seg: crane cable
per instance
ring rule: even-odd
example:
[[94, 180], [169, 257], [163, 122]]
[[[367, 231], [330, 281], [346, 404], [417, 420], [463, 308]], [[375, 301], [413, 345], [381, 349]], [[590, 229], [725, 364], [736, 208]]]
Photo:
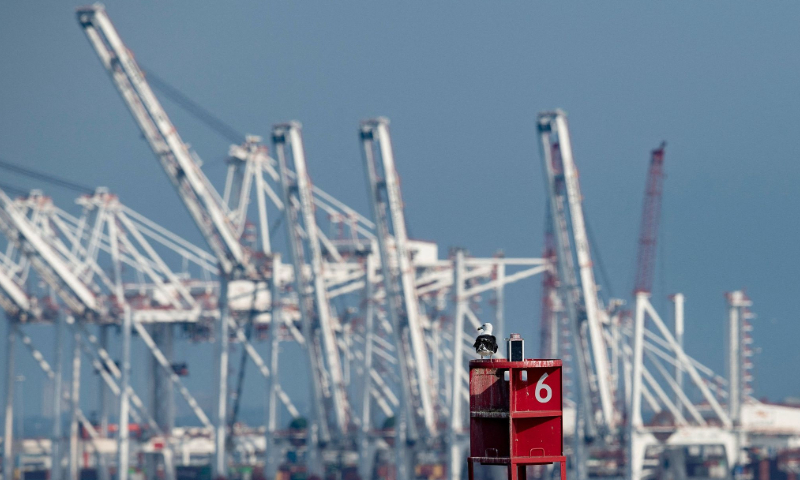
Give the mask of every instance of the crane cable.
[[[245, 139], [245, 135], [198, 103], [187, 96], [176, 87], [165, 81], [151, 70], [143, 68], [150, 85], [161, 93], [176, 105], [203, 123], [224, 138], [235, 144], [241, 144]], [[233, 401], [232, 409], [228, 418], [228, 427], [232, 429], [237, 420], [239, 415], [247, 362], [247, 351], [243, 349], [241, 354], [238, 371], [236, 391]], [[252, 336], [253, 322], [251, 317], [245, 328], [245, 339], [249, 342]], [[270, 230], [270, 237], [272, 237], [283, 218], [281, 214]], [[230, 443], [227, 448], [233, 448]]]
[[175, 104], [229, 141], [235, 144], [239, 144], [244, 141], [245, 135], [184, 94], [177, 88], [167, 82], [151, 71], [143, 69], [149, 84], [159, 91]]
[[95, 189], [69, 180], [23, 167], [8, 161], [0, 157], [0, 168], [39, 180], [64, 188], [81, 193], [93, 193]]
[[28, 192], [17, 187], [5, 184], [0, 184], [0, 190], [1, 190], [8, 193], [19, 196], [24, 196], [28, 195], [29, 192]]

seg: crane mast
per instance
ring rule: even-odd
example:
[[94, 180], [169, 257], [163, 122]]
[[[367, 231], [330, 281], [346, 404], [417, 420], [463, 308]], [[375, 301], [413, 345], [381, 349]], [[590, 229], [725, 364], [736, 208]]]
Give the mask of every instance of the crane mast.
[[[596, 434], [597, 428], [593, 412], [591, 384], [588, 371], [586, 353], [580, 346], [581, 332], [578, 307], [580, 293], [575, 272], [564, 196], [563, 173], [556, 139], [551, 139], [551, 126], [548, 117], [540, 116], [538, 124], [539, 137], [550, 209], [550, 219], [555, 238], [558, 280], [557, 284], [566, 315], [573, 353], [576, 381], [578, 387], [576, 403], [579, 418], [583, 418], [583, 423], [576, 421], [575, 442], [576, 465], [579, 470], [585, 472], [583, 453], [583, 438], [592, 437]], [[580, 478], [585, 478], [586, 474], [579, 474]]]
[[142, 71], [121, 39], [102, 5], [97, 4], [77, 9], [78, 20], [86, 35], [152, 149], [217, 258], [226, 277], [253, 276], [255, 267], [248, 260], [248, 253], [241, 244], [235, 228], [227, 215], [226, 208], [207, 178], [196, 163], [188, 147], [183, 141], [147, 82]]
[[642, 214], [638, 252], [637, 257], [637, 269], [634, 293], [651, 293], [655, 268], [657, 236], [659, 226], [664, 175], [663, 170], [665, 143], [662, 142], [660, 146], [652, 151], [649, 169]]
[[389, 312], [397, 345], [403, 391], [406, 412], [410, 413], [409, 428], [413, 436], [417, 423], [430, 436], [436, 436], [436, 421], [434, 407], [434, 398], [430, 384], [431, 372], [414, 280], [414, 269], [411, 259], [398, 175], [396, 171], [389, 129], [389, 121], [383, 117], [363, 122], [361, 128], [361, 138], [370, 197], [376, 229]]
[[560, 325], [559, 320], [561, 313], [561, 303], [557, 292], [558, 288], [558, 275], [555, 266], [557, 262], [556, 248], [554, 235], [551, 209], [548, 205], [543, 257], [549, 262], [550, 268], [543, 274], [542, 281], [541, 308], [541, 319], [540, 358], [559, 358], [559, 333]]
[[[272, 137], [281, 179], [290, 253], [294, 268], [296, 289], [299, 299], [298, 303], [312, 372], [312, 385], [321, 442], [330, 441], [330, 429], [328, 423], [331, 419], [338, 436], [347, 433], [349, 409], [344, 384], [343, 372], [335, 337], [334, 322], [325, 284], [323, 256], [315, 218], [311, 184], [307, 171], [300, 124], [295, 122], [274, 126]], [[306, 278], [304, 265], [310, 265], [310, 275]], [[329, 413], [325, 411], [325, 404], [330, 404]], [[308, 253], [304, 247], [303, 236], [306, 241]]]
[[[565, 113], [561, 111], [540, 114], [538, 124], [540, 143], [548, 185], [549, 201], [554, 224], [558, 249], [559, 272], [564, 300], [573, 335], [576, 355], [576, 364], [582, 405], [586, 414], [587, 432], [592, 432], [596, 421], [607, 430], [613, 429], [616, 424], [613, 400], [610, 365], [606, 344], [603, 335], [603, 324], [608, 322], [606, 314], [600, 307], [583, 211], [577, 171], [573, 157], [569, 132]], [[582, 348], [582, 339], [586, 340], [591, 348], [589, 363]], [[590, 400], [596, 397], [599, 401], [599, 410], [596, 415]], [[584, 323], [588, 336], [583, 336]]]

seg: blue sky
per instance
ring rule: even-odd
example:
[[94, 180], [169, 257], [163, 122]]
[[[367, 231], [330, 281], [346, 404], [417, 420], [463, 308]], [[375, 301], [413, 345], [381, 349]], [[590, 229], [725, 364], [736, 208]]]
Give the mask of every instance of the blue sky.
[[[800, 223], [797, 216], [800, 145], [794, 140], [800, 124], [800, 30], [796, 29], [800, 4], [785, 2], [764, 6], [745, 2], [634, 2], [598, 3], [524, 2], [198, 2], [108, 1], [106, 10], [139, 62], [242, 131], [267, 136], [273, 123], [295, 119], [302, 122], [310, 172], [314, 182], [365, 214], [369, 213], [356, 131], [360, 119], [381, 115], [389, 117], [411, 235], [447, 246], [462, 246], [483, 257], [502, 248], [509, 257], [541, 255], [545, 194], [535, 136], [536, 112], [559, 107], [568, 112], [587, 215], [616, 296], [628, 296], [633, 282], [640, 211], [649, 151], [667, 139], [665, 198], [654, 304], [667, 314], [665, 295], [680, 291], [687, 296], [687, 351], [723, 374], [724, 292], [745, 287], [755, 305], [756, 395], [776, 399], [800, 395], [800, 327], [797, 317]], [[109, 186], [133, 209], [201, 244], [200, 236], [134, 124], [76, 22], [72, 5], [64, 2], [6, 2], [0, 5], [0, 157], [86, 184]], [[206, 161], [206, 174], [221, 186], [228, 143], [168, 102], [163, 102], [182, 135]], [[510, 289], [507, 314], [513, 327], [535, 342], [538, 323], [538, 281]], [[48, 187], [57, 203], [69, 210], [74, 195]], [[2, 183], [33, 187], [37, 183], [1, 172]], [[20, 354], [21, 369], [35, 379], [35, 366]], [[257, 406], [260, 389], [252, 387], [247, 402]]]

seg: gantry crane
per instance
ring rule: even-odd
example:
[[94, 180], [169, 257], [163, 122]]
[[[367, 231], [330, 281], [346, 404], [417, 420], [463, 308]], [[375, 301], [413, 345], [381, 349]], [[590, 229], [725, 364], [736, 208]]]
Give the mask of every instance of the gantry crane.
[[[315, 423], [319, 431], [319, 439], [312, 439], [314, 448], [331, 440], [331, 429], [340, 438], [347, 433], [350, 413], [346, 395], [334, 324], [335, 319], [331, 311], [325, 283], [323, 255], [314, 212], [311, 184], [307, 171], [300, 124], [296, 123], [277, 125], [273, 128], [272, 139], [278, 161], [283, 194], [289, 248], [295, 273], [295, 283], [298, 296], [298, 306], [307, 343], [306, 348], [312, 368], [312, 391], [314, 395], [316, 413]], [[305, 265], [310, 265], [309, 275], [304, 275]], [[329, 402], [333, 408], [324, 408]], [[328, 418], [328, 412], [332, 412], [333, 418]]]
[[[72, 314], [87, 319], [98, 319], [106, 316], [109, 312], [108, 305], [99, 298], [79, 277], [62, 256], [70, 252], [59, 251], [46, 241], [36, 227], [3, 191], [0, 191], [0, 229], [9, 241], [13, 243], [18, 250], [26, 255], [32, 266], [40, 276], [62, 299]], [[70, 479], [77, 478], [77, 457], [76, 442], [70, 441]], [[70, 435], [73, 439], [77, 434], [77, 404], [78, 392], [74, 385], [72, 397], [73, 411], [73, 418]], [[72, 368], [79, 370], [81, 362], [75, 361]], [[124, 389], [127, 389], [128, 376], [125, 376], [123, 381]], [[127, 455], [127, 444], [119, 450]], [[117, 301], [122, 301], [121, 291], [118, 291]], [[75, 351], [79, 352], [80, 344], [76, 342]], [[124, 435], [120, 434], [121, 443]], [[124, 425], [127, 431], [127, 421]], [[127, 416], [128, 411], [122, 412]]]
[[77, 10], [78, 20], [85, 33], [145, 137], [209, 245], [217, 257], [224, 275], [230, 278], [254, 275], [255, 265], [249, 261], [248, 252], [242, 246], [220, 198], [207, 178], [196, 163], [189, 148], [183, 141], [145, 79], [144, 74], [124, 44], [102, 5], [97, 4]]
[[404, 414], [408, 416], [408, 432], [412, 440], [416, 440], [417, 432], [421, 430], [431, 437], [436, 435], [435, 397], [430, 384], [430, 361], [424, 340], [424, 328], [415, 286], [415, 274], [410, 252], [398, 176], [395, 166], [388, 121], [385, 117], [363, 122], [361, 128], [361, 138], [370, 196], [381, 259], [381, 264], [388, 305], [388, 313], [392, 323], [401, 366], [400, 370], [404, 394], [410, 397], [404, 399]]
[[[259, 281], [259, 269], [252, 259], [253, 255], [240, 241], [242, 220], [239, 227], [232, 221], [226, 206], [194, 159], [189, 147], [185, 144], [146, 81], [143, 73], [111, 22], [102, 5], [95, 5], [78, 9], [76, 17], [151, 148], [216, 257], [221, 271], [220, 314], [217, 363], [218, 392], [215, 425], [215, 446], [214, 467], [216, 476], [224, 476], [226, 472], [227, 389], [229, 325], [228, 290], [230, 282], [240, 279]], [[257, 148], [254, 153], [261, 153]]]
[[548, 203], [552, 219], [557, 251], [559, 289], [570, 327], [578, 386], [578, 420], [576, 424], [576, 463], [579, 469], [578, 477], [586, 478], [583, 454], [586, 440], [590, 441], [598, 434], [612, 431], [616, 425], [617, 419], [613, 401], [613, 389], [608, 347], [604, 338], [604, 324], [608, 324], [608, 315], [601, 307], [594, 275], [589, 241], [586, 229], [577, 170], [574, 162], [566, 115], [563, 111], [541, 113], [538, 118], [538, 134], [547, 187]]
[[421, 431], [426, 439], [437, 436], [435, 409], [436, 398], [431, 381], [431, 371], [429, 353], [425, 343], [425, 333], [415, 283], [415, 272], [408, 243], [408, 239], [398, 176], [395, 167], [388, 120], [382, 118], [362, 122], [360, 133], [370, 198], [375, 225], [388, 312], [392, 327], [399, 367], [402, 390], [402, 403], [395, 422], [397, 457], [397, 478], [406, 478], [408, 469], [411, 465], [407, 445], [419, 441]]
[[[6, 253], [0, 262], [0, 298], [4, 299], [0, 304], [11, 324], [8, 342], [12, 348], [6, 353], [8, 360], [6, 367], [10, 373], [14, 370], [13, 353], [14, 338], [16, 335], [31, 354], [47, 377], [53, 382], [53, 391], [56, 397], [53, 403], [53, 418], [61, 418], [62, 368], [62, 349], [64, 320], [60, 318], [55, 300], [48, 297], [40, 298], [26, 291], [24, 280], [29, 274], [27, 257], [14, 247], [14, 243], [10, 242]], [[99, 388], [101, 411], [101, 423], [98, 432], [77, 404], [73, 401], [73, 413], [93, 441], [108, 432], [105, 392], [106, 387], [116, 395], [120, 394], [118, 383], [120, 373], [115, 363], [106, 363], [99, 355], [108, 355], [101, 337], [102, 346], [97, 349], [82, 343], [81, 348], [92, 357], [92, 365], [102, 380]], [[21, 326], [33, 322], [54, 322], [56, 326], [56, 343], [55, 370], [51, 366], [43, 354], [35, 347], [32, 339], [24, 333]], [[51, 479], [61, 479], [61, 421], [53, 422], [53, 431], [51, 441]], [[134, 404], [131, 414], [135, 421], [141, 422], [143, 418], [154, 432], [160, 432], [158, 425], [145, 409], [141, 400], [129, 387], [129, 393]], [[11, 450], [13, 443], [9, 428], [4, 441], [4, 465], [14, 465]], [[109, 478], [107, 466], [101, 454], [99, 461], [100, 467], [99, 478]], [[70, 450], [75, 451], [74, 443], [78, 439], [71, 435]], [[33, 202], [40, 203], [44, 201], [41, 196], [33, 195]], [[89, 335], [90, 342], [98, 342], [95, 337]], [[12, 409], [8, 408], [5, 413], [10, 416]], [[13, 391], [13, 383], [8, 388]], [[75, 459], [70, 455], [70, 463]], [[69, 323], [75, 327], [74, 320]], [[9, 373], [8, 378], [15, 378]], [[51, 219], [45, 218], [45, 223]]]
[[[127, 427], [129, 414], [145, 417], [154, 433], [163, 436], [172, 427], [170, 417], [158, 403], [169, 405], [171, 398], [154, 399], [150, 406], [156, 414], [155, 420], [147, 414], [141, 402], [130, 387], [130, 344], [132, 329], [142, 338], [171, 387], [175, 386], [204, 425], [211, 430], [211, 422], [175, 373], [170, 360], [142, 323], [196, 322], [201, 309], [179, 278], [173, 274], [126, 213], [116, 197], [99, 188], [96, 193], [77, 200], [86, 208], [81, 219], [75, 219], [51, 207], [44, 213], [31, 212], [31, 217], [40, 219], [41, 227], [37, 227], [21, 208], [0, 191], [0, 229], [11, 243], [26, 256], [37, 273], [68, 307], [69, 316], [67, 320], [75, 332], [75, 347], [73, 361], [73, 420], [71, 430], [70, 479], [77, 478], [77, 425], [79, 418], [78, 398], [79, 372], [81, 350], [86, 347], [80, 339], [83, 334], [91, 345], [90, 354], [122, 382], [117, 386], [115, 381], [104, 377], [110, 388], [120, 393], [120, 424], [118, 447], [120, 479], [128, 473], [129, 440]], [[86, 323], [122, 324], [122, 365], [118, 368], [108, 355], [104, 344], [86, 332]], [[122, 282], [122, 264], [132, 267], [138, 277], [152, 282], [127, 292]], [[110, 253], [113, 275], [108, 275], [97, 263], [97, 255], [101, 250]], [[168, 448], [163, 450], [166, 478], [175, 478], [171, 465], [171, 452]], [[147, 300], [140, 299], [142, 289], [152, 293]], [[131, 399], [139, 413], [129, 411]], [[42, 205], [42, 201], [33, 199], [34, 206]]]

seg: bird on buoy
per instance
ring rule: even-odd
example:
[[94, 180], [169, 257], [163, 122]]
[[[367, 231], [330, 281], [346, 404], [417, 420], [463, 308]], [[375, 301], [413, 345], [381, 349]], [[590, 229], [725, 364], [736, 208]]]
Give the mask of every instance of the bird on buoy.
[[491, 358], [496, 353], [498, 348], [495, 336], [492, 335], [492, 331], [493, 327], [491, 323], [485, 323], [476, 330], [481, 333], [477, 337], [474, 346], [477, 354], [483, 358], [487, 356]]

